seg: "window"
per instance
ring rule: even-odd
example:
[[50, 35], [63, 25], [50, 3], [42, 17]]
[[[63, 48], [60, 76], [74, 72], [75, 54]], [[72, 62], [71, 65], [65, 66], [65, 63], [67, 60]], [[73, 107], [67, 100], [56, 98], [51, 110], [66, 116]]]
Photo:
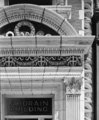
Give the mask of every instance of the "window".
[[20, 4], [27, 3], [25, 4], [30, 4], [43, 5], [59, 5], [59, 4], [63, 5], [67, 5], [68, 4], [67, 0], [3, 0], [6, 2], [3, 4], [8, 5]]
[[32, 97], [34, 96], [30, 97], [16, 97], [10, 96], [12, 97], [8, 96], [10, 97], [3, 97], [4, 101], [3, 104], [3, 108], [2, 110], [4, 111], [2, 111], [4, 114], [3, 120], [52, 120], [53, 118], [53, 96], [51, 95], [47, 95], [49, 96], [43, 95], [42, 98], [40, 94], [37, 98], [37, 96]]
[[21, 4], [24, 3], [30, 4], [43, 5], [52, 5], [52, 0], [5, 0], [5, 5]]

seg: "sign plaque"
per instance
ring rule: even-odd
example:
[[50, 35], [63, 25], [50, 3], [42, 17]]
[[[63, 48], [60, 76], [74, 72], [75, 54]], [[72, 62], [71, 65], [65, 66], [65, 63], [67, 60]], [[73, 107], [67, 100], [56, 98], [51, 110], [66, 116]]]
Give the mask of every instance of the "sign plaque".
[[52, 98], [6, 98], [5, 101], [5, 107], [6, 115], [52, 115]]

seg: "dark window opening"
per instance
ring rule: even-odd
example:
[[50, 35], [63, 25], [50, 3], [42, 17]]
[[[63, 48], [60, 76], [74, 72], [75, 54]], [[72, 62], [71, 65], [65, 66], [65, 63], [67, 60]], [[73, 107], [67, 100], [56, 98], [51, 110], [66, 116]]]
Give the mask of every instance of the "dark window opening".
[[20, 32], [24, 31], [22, 32], [28, 32], [26, 31], [31, 32], [30, 28], [26, 26], [22, 26], [19, 30]]
[[10, 2], [5, 2], [8, 3], [9, 5], [18, 4], [24, 4], [25, 3], [30, 4], [43, 5], [52, 5], [52, 0], [6, 0]]
[[[32, 23], [35, 29], [35, 33], [36, 35], [38, 31], [43, 31], [45, 36], [46, 35], [48, 35], [46, 34], [55, 36], [59, 35], [56, 31], [49, 27], [43, 24], [36, 22], [32, 21], [28, 21]], [[20, 21], [16, 21], [18, 22], [11, 23], [7, 25], [6, 25], [0, 29], [0, 35], [4, 35], [5, 36], [8, 31], [12, 31], [15, 35], [14, 31], [15, 27], [18, 23]], [[21, 26], [19, 30], [21, 33], [21, 31], [26, 32], [30, 32], [30, 28], [27, 26]], [[9, 35], [10, 35], [10, 34], [9, 33]]]
[[11, 119], [7, 118], [4, 120], [38, 120], [38, 118], [31, 118], [25, 119], [27, 118], [22, 119], [18, 119], [14, 118], [15, 119], [9, 118]]

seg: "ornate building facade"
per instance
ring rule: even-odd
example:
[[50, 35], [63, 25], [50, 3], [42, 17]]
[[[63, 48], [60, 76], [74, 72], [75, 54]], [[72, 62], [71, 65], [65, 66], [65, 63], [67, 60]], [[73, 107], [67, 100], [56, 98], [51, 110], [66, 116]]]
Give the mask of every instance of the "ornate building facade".
[[92, 120], [94, 115], [93, 104], [93, 76], [92, 78], [93, 72], [92, 65], [93, 67], [92, 54], [92, 45], [95, 37], [92, 36], [91, 23], [91, 19], [93, 15], [93, 0], [29, 0], [0, 0], [0, 108], [0, 116], [1, 120], [60, 120]]

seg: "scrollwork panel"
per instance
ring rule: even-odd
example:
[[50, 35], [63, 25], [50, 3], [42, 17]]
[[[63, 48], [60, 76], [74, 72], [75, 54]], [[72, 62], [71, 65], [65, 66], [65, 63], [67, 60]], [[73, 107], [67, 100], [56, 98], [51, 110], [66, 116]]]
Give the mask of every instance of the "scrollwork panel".
[[81, 56], [32, 56], [34, 57], [30, 56], [7, 56], [3, 57], [0, 57], [0, 66], [3, 67], [18, 67], [16, 66], [24, 67], [29, 66], [27, 67], [32, 66], [36, 67], [47, 66], [62, 66], [77, 67], [82, 66], [82, 61]]

